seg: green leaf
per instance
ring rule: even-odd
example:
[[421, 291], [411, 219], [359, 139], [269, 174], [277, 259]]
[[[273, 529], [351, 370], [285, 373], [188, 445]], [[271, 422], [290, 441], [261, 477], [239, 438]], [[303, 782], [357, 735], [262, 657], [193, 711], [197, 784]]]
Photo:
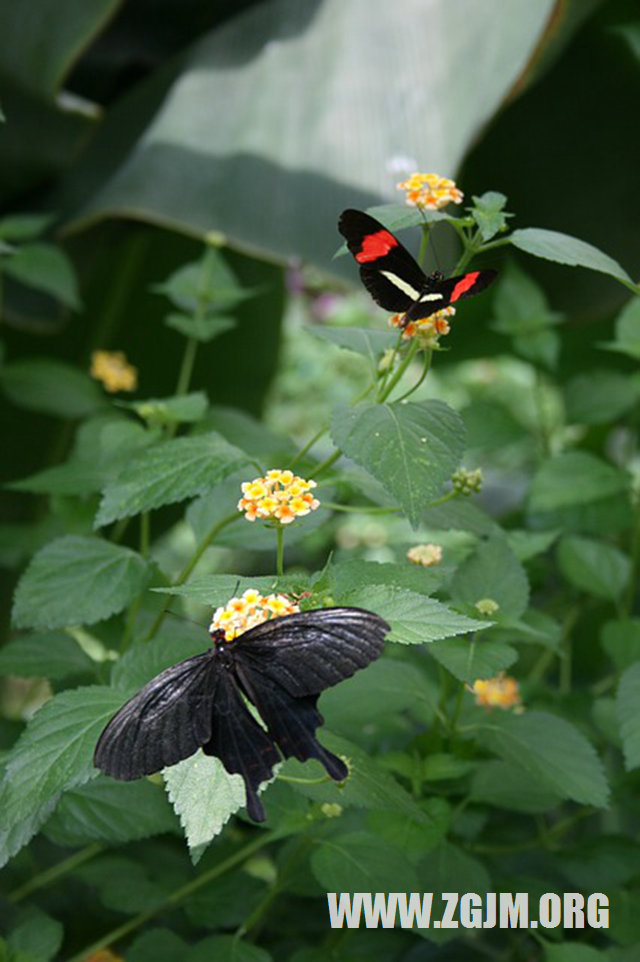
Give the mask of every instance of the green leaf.
[[335, 443], [349, 457], [370, 472], [401, 505], [414, 527], [418, 525], [429, 502], [435, 499], [459, 463], [464, 450], [465, 440], [464, 424], [458, 414], [442, 402], [431, 400], [421, 402], [372, 405], [360, 404], [355, 407], [337, 406], [332, 419], [332, 436]]
[[473, 197], [474, 205], [470, 212], [480, 232], [483, 242], [487, 242], [497, 234], [507, 229], [507, 218], [514, 216], [504, 211], [507, 199], [505, 195], [494, 191], [489, 191], [478, 197]]
[[[8, 935], [7, 944], [10, 952], [16, 953], [15, 960], [23, 959], [30, 962], [48, 962], [56, 957], [63, 940], [63, 928], [62, 924], [35, 906], [30, 906], [21, 912], [17, 924]], [[8, 959], [12, 962], [14, 957], [10, 955]]]
[[106, 854], [80, 865], [74, 874], [84, 884], [98, 889], [100, 902], [108, 909], [128, 915], [139, 912], [154, 912], [164, 903], [167, 895], [167, 869], [160, 873], [140, 861], [124, 856]]
[[571, 799], [582, 804], [605, 808], [608, 798], [608, 787], [601, 762], [593, 748], [581, 732], [564, 719], [545, 712], [528, 712], [519, 716], [504, 714], [480, 725], [475, 739], [482, 747], [496, 753], [517, 769], [522, 768], [531, 776], [538, 779], [541, 785], [557, 793], [560, 797]]
[[581, 943], [561, 943], [555, 944], [547, 943], [545, 946], [544, 962], [610, 962], [610, 957], [608, 952], [601, 951], [592, 946]]
[[480, 763], [473, 777], [471, 785], [471, 800], [507, 810], [530, 814], [544, 812], [557, 807], [561, 800], [561, 796], [557, 792], [542, 784], [536, 776], [520, 767], [515, 767], [506, 762], [497, 759]]
[[507, 543], [520, 562], [527, 561], [534, 557], [547, 551], [558, 537], [559, 533], [557, 530], [545, 531], [532, 531], [516, 529], [512, 529], [506, 532]]
[[364, 725], [374, 724], [378, 730], [381, 726], [377, 723], [387, 714], [400, 712], [426, 702], [427, 706], [434, 707], [437, 703], [437, 692], [419, 668], [399, 660], [384, 658], [369, 665], [366, 671], [359, 672], [336, 687], [323, 693], [320, 704], [323, 715], [332, 729], [357, 734]]
[[626, 618], [608, 622], [603, 626], [601, 634], [602, 646], [612, 660], [618, 671], [623, 671], [635, 662], [640, 660], [640, 618]]
[[244, 781], [240, 775], [228, 773], [220, 761], [199, 751], [194, 755], [162, 771], [170, 801], [181, 822], [194, 864], [198, 862], [208, 844], [219, 834], [232, 815], [245, 805], [246, 799]]
[[590, 370], [588, 374], [579, 375], [570, 381], [565, 388], [565, 401], [568, 421], [592, 425], [597, 424], [606, 424], [616, 420], [632, 408], [638, 402], [638, 388], [628, 376], [616, 371], [608, 370]]
[[82, 418], [106, 408], [107, 402], [99, 386], [84, 372], [65, 362], [43, 358], [34, 358], [6, 364], [0, 371], [0, 383], [5, 394], [16, 405], [26, 409], [67, 418]]
[[433, 796], [421, 803], [427, 818], [419, 823], [412, 819], [395, 811], [372, 811], [367, 813], [366, 822], [367, 826], [375, 835], [384, 839], [405, 853], [409, 860], [414, 863], [420, 860], [424, 854], [430, 851], [449, 831], [451, 824], [451, 808], [444, 798]]
[[627, 669], [621, 677], [617, 694], [617, 712], [620, 723], [626, 769], [631, 770], [640, 766], [640, 714], [637, 709], [640, 702], [640, 660]]
[[171, 300], [174, 305], [192, 316], [201, 315], [210, 316], [212, 312], [218, 312], [232, 307], [253, 296], [254, 292], [242, 288], [223, 254], [213, 247], [207, 247], [198, 260], [180, 267], [164, 282], [155, 286], [154, 291], [163, 294]]
[[127, 962], [190, 962], [190, 946], [171, 930], [162, 928], [155, 928], [145, 931], [133, 941], [127, 951]]
[[360, 590], [372, 584], [389, 585], [407, 589], [420, 594], [429, 595], [440, 588], [447, 579], [447, 573], [441, 565], [430, 568], [424, 568], [412, 564], [368, 561], [363, 559], [352, 558], [329, 565], [320, 578], [314, 582], [314, 589], [318, 591], [327, 590], [337, 603], [345, 596], [356, 590]]
[[381, 354], [396, 341], [396, 335], [390, 332], [358, 327], [316, 327], [312, 328], [312, 333], [317, 337], [334, 344], [342, 348], [359, 354], [367, 358], [372, 367], [376, 369]]
[[81, 307], [75, 275], [71, 262], [63, 251], [49, 243], [30, 243], [19, 247], [11, 257], [5, 258], [3, 267], [6, 274], [28, 286], [51, 296], [67, 306], [79, 311]]
[[529, 597], [529, 589], [528, 580], [524, 569], [510, 548], [505, 538], [498, 534], [494, 534], [480, 545], [459, 567], [451, 583], [450, 589], [452, 601], [472, 606], [481, 599], [491, 599], [500, 605], [495, 618], [507, 617], [518, 618], [527, 608]]
[[226, 603], [233, 594], [241, 594], [248, 588], [253, 588], [267, 594], [279, 591], [283, 592], [292, 591], [298, 592], [309, 589], [305, 574], [296, 574], [289, 577], [279, 578], [274, 575], [252, 576], [230, 575], [207, 575], [191, 579], [187, 584], [167, 587], [157, 587], [150, 590], [158, 593], [180, 596], [199, 601], [210, 607], [216, 607]]
[[437, 893], [450, 892], [492, 892], [492, 881], [482, 863], [467, 854], [457, 846], [447, 841], [443, 841], [427, 854], [420, 865], [420, 889], [434, 892], [434, 905], [437, 905]]
[[625, 472], [589, 453], [581, 451], [569, 451], [545, 461], [533, 478], [529, 493], [529, 507], [532, 512], [543, 512], [577, 504], [587, 504], [611, 496], [620, 494], [628, 489], [629, 479]]
[[198, 315], [189, 315], [177, 313], [171, 313], [165, 317], [165, 324], [188, 338], [192, 338], [201, 343], [207, 343], [225, 333], [237, 327], [237, 322], [234, 318], [220, 315], [216, 315], [212, 317], [202, 317]]
[[368, 585], [345, 594], [342, 599], [342, 603], [366, 608], [379, 614], [391, 624], [391, 630], [387, 640], [405, 644], [423, 644], [489, 627], [493, 622], [473, 619], [452, 610], [440, 602], [412, 591], [384, 584], [376, 585]]
[[121, 406], [134, 411], [149, 424], [156, 425], [170, 425], [182, 423], [192, 423], [200, 421], [208, 410], [208, 400], [205, 392], [200, 391], [187, 394], [163, 399], [153, 398], [131, 402], [121, 402]]
[[87, 782], [97, 774], [93, 766], [93, 753], [100, 733], [121, 702], [121, 694], [104, 687], [94, 686], [64, 692], [49, 700], [33, 717], [6, 759], [6, 775], [0, 787], [0, 810], [4, 814], [0, 837], [0, 866], [27, 843], [50, 814], [61, 792]]
[[134, 551], [97, 538], [68, 535], [58, 539], [45, 546], [33, 559], [19, 581], [14, 597], [13, 620], [18, 627], [49, 628], [95, 623], [123, 610], [144, 587], [148, 574], [146, 562]]
[[53, 220], [53, 216], [49, 214], [39, 214], [25, 213], [12, 215], [0, 218], [0, 239], [11, 241], [20, 241], [33, 239], [43, 233]]
[[0, 674], [12, 674], [24, 677], [46, 677], [53, 681], [58, 681], [69, 677], [94, 671], [95, 665], [73, 638], [61, 631], [26, 635], [14, 639], [0, 649]]
[[[231, 935], [214, 935], [200, 941], [193, 946], [186, 958], [186, 962], [235, 962], [273, 962], [273, 956], [263, 948], [249, 942], [244, 942]], [[184, 954], [181, 959], [185, 960]]]
[[336, 835], [319, 840], [311, 855], [311, 871], [322, 887], [328, 891], [360, 892], [416, 891], [419, 887], [416, 872], [408, 858], [399, 848], [368, 832], [360, 831]]
[[177, 830], [178, 826], [174, 813], [161, 786], [146, 779], [130, 782], [120, 782], [105, 776], [100, 776], [93, 781], [81, 787], [65, 792], [51, 817], [44, 826], [43, 833], [58, 846], [83, 846], [95, 841], [119, 844]]
[[518, 654], [514, 648], [504, 643], [481, 638], [472, 640], [452, 638], [445, 641], [435, 641], [429, 648], [429, 653], [458, 680], [471, 684], [474, 680], [494, 677], [500, 671], [507, 668], [517, 660]]
[[173, 439], [153, 445], [132, 458], [129, 464], [116, 480], [107, 486], [95, 522], [96, 527], [149, 510], [197, 496], [211, 488], [231, 473], [248, 464], [247, 456], [214, 432], [206, 435]]
[[507, 239], [517, 248], [538, 257], [572, 266], [579, 266], [607, 274], [626, 284], [632, 284], [631, 278], [615, 260], [590, 244], [566, 234], [539, 228], [527, 228], [514, 231]]
[[636, 360], [640, 359], [640, 298], [636, 296], [628, 302], [618, 316], [616, 321], [614, 341], [600, 346], [626, 355]]
[[563, 574], [572, 585], [597, 597], [613, 600], [619, 598], [626, 587], [631, 573], [631, 562], [628, 556], [615, 547], [595, 540], [576, 536], [564, 536], [559, 543], [557, 551], [558, 563]]
[[111, 675], [111, 684], [127, 695], [142, 687], [150, 680], [166, 668], [195, 654], [200, 653], [208, 647], [210, 641], [205, 624], [199, 632], [191, 624], [175, 622], [164, 626], [165, 637], [157, 637], [151, 642], [142, 642], [132, 646], [114, 663]]

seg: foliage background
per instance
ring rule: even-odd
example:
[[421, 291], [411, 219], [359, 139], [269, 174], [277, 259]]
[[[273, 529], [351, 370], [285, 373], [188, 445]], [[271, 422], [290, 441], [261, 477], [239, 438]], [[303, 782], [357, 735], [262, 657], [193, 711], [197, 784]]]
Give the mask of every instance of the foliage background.
[[[124, 349], [140, 370], [139, 400], [174, 394], [182, 347], [159, 288], [181, 266], [200, 257], [205, 232], [223, 235], [217, 284], [232, 270], [234, 291], [214, 307], [237, 326], [199, 344], [188, 387], [208, 397], [168, 426], [146, 425], [174, 443], [212, 431], [267, 468], [286, 460], [367, 384], [365, 362], [314, 337], [332, 325], [370, 325], [365, 298], [323, 299], [320, 293], [355, 278], [351, 260], [334, 258], [338, 211], [392, 200], [398, 159], [414, 158], [418, 168], [456, 176], [468, 199], [490, 189], [508, 194], [509, 228], [542, 227], [581, 237], [638, 275], [637, 127], [639, 23], [633, 2], [516, 2], [453, 0], [202, 2], [35, 2], [1, 5], [1, 200], [7, 216], [32, 215], [36, 220], [3, 221], [2, 480], [35, 479], [2, 491], [3, 672], [24, 678], [46, 677], [57, 698], [25, 727], [43, 682], [5, 683], [0, 737], [9, 773], [3, 784], [4, 928], [9, 959], [81, 958], [101, 936], [122, 929], [125, 958], [354, 959], [540, 958], [560, 962], [582, 959], [631, 960], [638, 951], [637, 792], [640, 631], [637, 613], [638, 514], [636, 500], [639, 318], [626, 289], [609, 276], [514, 252], [492, 259], [504, 277], [495, 297], [467, 305], [416, 402], [444, 400], [464, 422], [467, 466], [482, 465], [487, 481], [481, 498], [424, 509], [417, 535], [403, 519], [355, 512], [300, 524], [286, 558], [300, 585], [343, 602], [381, 604], [403, 646], [322, 701], [330, 748], [346, 739], [361, 773], [342, 794], [330, 786], [304, 790], [278, 781], [265, 796], [270, 819], [265, 833], [235, 819], [192, 867], [174, 812], [155, 782], [121, 785], [90, 777], [90, 746], [125, 690], [202, 646], [202, 632], [180, 623], [165, 624], [151, 655], [141, 643], [161, 604], [145, 587], [174, 581], [234, 490], [207, 468], [207, 450], [172, 448], [190, 482], [149, 503], [150, 523], [122, 525], [116, 562], [109, 554], [113, 542], [92, 535], [99, 491], [114, 483], [143, 431], [85, 375], [94, 348]], [[324, 891], [362, 891], [604, 891], [612, 897], [611, 929], [581, 933], [467, 932], [329, 931]], [[216, 539], [186, 600], [189, 615], [204, 624], [205, 608], [231, 595], [238, 576], [274, 575], [272, 537], [235, 528]], [[485, 715], [464, 690], [464, 682], [506, 668], [520, 679], [526, 711], [521, 717]], [[389, 505], [382, 478], [343, 461], [328, 500]], [[472, 663], [458, 631], [479, 596], [500, 600], [502, 623], [478, 634]], [[445, 548], [446, 565], [437, 574], [406, 571], [405, 550], [434, 532]], [[435, 228], [438, 265], [452, 268], [457, 256], [451, 233]], [[14, 631], [9, 616], [15, 584], [35, 554], [45, 576], [19, 583]], [[108, 579], [89, 591], [81, 573], [109, 572], [114, 562], [121, 594]], [[309, 472], [334, 451], [325, 437], [305, 464]], [[236, 455], [219, 441], [214, 455], [229, 474]], [[118, 422], [111, 440], [97, 442], [99, 424]], [[327, 819], [322, 802], [345, 805], [341, 818]], [[43, 477], [41, 471], [71, 463], [71, 472]], [[185, 295], [164, 284], [176, 311]], [[123, 633], [130, 649], [117, 663]]]

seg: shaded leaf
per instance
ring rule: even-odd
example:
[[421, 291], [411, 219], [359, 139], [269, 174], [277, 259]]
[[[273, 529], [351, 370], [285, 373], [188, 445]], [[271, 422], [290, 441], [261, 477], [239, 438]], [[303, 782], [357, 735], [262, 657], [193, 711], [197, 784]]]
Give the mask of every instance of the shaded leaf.
[[514, 648], [507, 644], [482, 638], [470, 640], [458, 638], [451, 638], [443, 641], [435, 641], [429, 648], [429, 653], [458, 680], [471, 684], [474, 680], [494, 677], [502, 670], [507, 668], [517, 660], [518, 654]]
[[51, 415], [72, 418], [85, 417], [106, 407], [107, 402], [98, 384], [84, 372], [73, 366], [62, 361], [45, 358], [31, 358], [6, 364], [0, 371], [0, 383], [5, 394], [17, 406]]
[[617, 694], [617, 712], [620, 723], [625, 761], [625, 767], [629, 770], [640, 767], [640, 715], [638, 708], [640, 701], [640, 661], [629, 667], [621, 677]]
[[593, 748], [581, 732], [564, 719], [544, 712], [528, 712], [520, 716], [508, 715], [496, 716], [480, 725], [476, 740], [481, 746], [492, 751], [517, 768], [524, 768], [530, 775], [539, 779], [540, 784], [555, 792], [563, 798], [568, 798], [583, 804], [604, 807], [607, 803], [609, 790], [601, 762]]
[[[7, 937], [7, 946], [10, 951], [9, 962], [40, 962], [48, 962], [56, 957], [62, 943], [63, 935], [63, 928], [62, 924], [35, 906], [31, 906], [21, 911], [18, 922]], [[16, 956], [11, 955], [12, 951]]]
[[202, 494], [235, 470], [248, 465], [248, 459], [244, 453], [215, 433], [206, 435], [173, 439], [151, 446], [132, 458], [128, 466], [115, 481], [106, 486], [95, 523], [96, 527], [146, 511]]
[[561, 795], [541, 783], [537, 776], [519, 767], [515, 767], [506, 762], [497, 759], [480, 763], [473, 777], [471, 785], [471, 799], [498, 808], [531, 814], [547, 811], [557, 806], [561, 800]]
[[340, 347], [354, 352], [366, 357], [370, 364], [375, 368], [382, 353], [395, 342], [397, 336], [390, 332], [358, 327], [326, 327], [314, 327], [312, 331], [314, 335]]
[[545, 461], [533, 478], [529, 493], [529, 507], [531, 511], [550, 511], [558, 508], [597, 501], [626, 491], [629, 485], [629, 480], [626, 473], [593, 455], [582, 451], [569, 451]]
[[361, 404], [354, 407], [338, 406], [332, 417], [332, 436], [336, 445], [380, 482], [391, 495], [397, 499], [414, 527], [419, 523], [426, 508], [438, 496], [444, 483], [458, 466], [464, 450], [465, 440], [464, 424], [458, 414], [442, 402], [431, 400], [420, 402], [371, 405]]
[[120, 611], [140, 592], [147, 578], [147, 564], [137, 553], [127, 548], [96, 538], [70, 535], [58, 539], [45, 546], [33, 559], [20, 580], [15, 592], [13, 614], [14, 623], [19, 627], [52, 628], [82, 624], [92, 624]]
[[628, 376], [614, 370], [590, 370], [588, 374], [582, 374], [572, 379], [565, 388], [565, 399], [568, 420], [587, 424], [606, 424], [617, 419], [633, 407], [638, 402], [638, 388]]
[[52, 632], [26, 635], [14, 639], [0, 649], [0, 674], [12, 674], [27, 677], [44, 677], [57, 681], [68, 677], [94, 671], [95, 664], [72, 637], [62, 632]]
[[602, 646], [612, 660], [618, 671], [623, 671], [640, 659], [640, 618], [626, 618], [608, 622], [603, 626], [601, 636]]
[[529, 589], [528, 580], [524, 569], [510, 548], [505, 537], [495, 534], [481, 543], [474, 552], [464, 560], [457, 570], [450, 586], [451, 596], [454, 602], [463, 603], [473, 606], [479, 600], [489, 598], [498, 603], [499, 609], [496, 613], [496, 619], [506, 616], [517, 618], [526, 610], [529, 598]]
[[564, 536], [559, 543], [557, 553], [559, 565], [563, 574], [572, 585], [597, 597], [613, 600], [619, 598], [627, 585], [631, 572], [631, 559], [614, 546], [591, 539], [575, 536]]
[[592, 245], [577, 238], [555, 231], [538, 228], [527, 228], [514, 231], [509, 237], [509, 241], [516, 247], [535, 256], [572, 266], [580, 266], [605, 273], [624, 283], [632, 284], [631, 278], [616, 261]]
[[12, 256], [4, 259], [2, 268], [6, 274], [30, 287], [49, 295], [67, 306], [77, 310], [81, 307], [75, 275], [71, 262], [64, 252], [51, 244], [32, 242], [17, 249]]
[[418, 887], [418, 878], [409, 859], [400, 849], [377, 836], [362, 831], [342, 834], [319, 840], [311, 855], [311, 870], [318, 881], [327, 891], [358, 892], [416, 891]]

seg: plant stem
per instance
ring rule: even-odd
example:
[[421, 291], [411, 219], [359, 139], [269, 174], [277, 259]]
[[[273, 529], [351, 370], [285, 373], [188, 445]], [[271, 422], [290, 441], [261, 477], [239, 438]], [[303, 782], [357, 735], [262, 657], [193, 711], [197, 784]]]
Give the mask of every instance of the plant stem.
[[291, 468], [304, 457], [304, 456], [317, 442], [328, 430], [328, 428], [324, 427], [315, 434], [299, 451], [289, 463], [289, 467]]
[[8, 894], [7, 900], [12, 903], [17, 903], [27, 896], [55, 881], [85, 862], [91, 859], [106, 848], [100, 843], [93, 843], [58, 863], [54, 866], [39, 873]]
[[342, 453], [338, 448], [334, 453], [314, 468], [313, 472], [314, 478], [316, 478], [340, 458]]
[[419, 386], [423, 383], [429, 371], [433, 355], [433, 348], [426, 348], [424, 352], [425, 356], [423, 366], [423, 370], [418, 380], [414, 385], [398, 398], [396, 398], [395, 403], [398, 403], [416, 391]]
[[95, 953], [134, 931], [148, 921], [160, 914], [169, 910], [181, 902], [186, 897], [209, 883], [279, 837], [277, 830], [263, 833], [233, 855], [196, 878], [172, 892], [162, 903], [147, 911], [139, 914], [109, 932], [104, 936], [82, 950], [67, 962], [82, 962]]
[[276, 563], [276, 570], [278, 578], [284, 576], [283, 558], [284, 528], [281, 524], [276, 529], [277, 546]]
[[405, 357], [398, 366], [394, 373], [380, 392], [377, 399], [379, 403], [383, 403], [389, 396], [393, 389], [404, 374], [414, 357], [418, 349], [418, 341], [414, 339], [409, 348]]
[[[221, 529], [242, 517], [239, 513], [235, 512], [216, 522], [201, 541], [189, 562], [185, 565], [179, 574], [173, 586], [177, 586], [183, 584], [187, 579], [194, 569], [207, 548]], [[149, 641], [155, 636], [161, 625], [171, 600], [171, 595], [168, 598], [156, 617], [147, 636], [147, 641]]]
[[187, 339], [184, 351], [180, 370], [176, 387], [175, 394], [179, 396], [186, 394], [190, 384], [196, 357], [198, 342], [195, 338], [191, 337]]

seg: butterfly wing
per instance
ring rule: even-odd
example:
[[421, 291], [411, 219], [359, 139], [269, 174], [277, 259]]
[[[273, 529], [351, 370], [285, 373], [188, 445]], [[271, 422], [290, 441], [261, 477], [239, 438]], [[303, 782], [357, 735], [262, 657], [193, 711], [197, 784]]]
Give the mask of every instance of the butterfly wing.
[[263, 821], [265, 817], [264, 809], [258, 798], [257, 791], [260, 785], [273, 777], [273, 767], [281, 758], [271, 738], [253, 717], [247, 708], [235, 678], [230, 670], [221, 674], [212, 708], [211, 737], [202, 747], [206, 754], [219, 758], [228, 772], [240, 774], [245, 782], [248, 815], [256, 821]]
[[211, 737], [212, 709], [222, 671], [212, 654], [211, 649], [167, 669], [154, 678], [125, 704], [109, 722], [100, 736], [94, 754], [94, 763], [97, 768], [117, 779], [132, 780], [158, 771], [190, 756]]
[[497, 271], [488, 269], [471, 272], [442, 280], [435, 281], [430, 284], [431, 290], [425, 291], [406, 313], [406, 321], [416, 321], [429, 316], [437, 310], [441, 310], [465, 298], [481, 292], [493, 282], [497, 276]]
[[237, 669], [249, 672], [252, 678], [264, 676], [282, 687], [284, 691], [295, 698], [317, 694], [347, 678], [380, 656], [384, 646], [384, 639], [390, 628], [384, 620], [372, 612], [353, 607], [337, 607], [300, 612], [267, 621], [249, 630], [232, 642]]
[[405, 313], [417, 301], [426, 283], [426, 276], [412, 256], [396, 237], [374, 218], [362, 211], [347, 209], [341, 214], [338, 224], [339, 231], [345, 238], [348, 248], [360, 266], [360, 277], [376, 303], [388, 311]]

